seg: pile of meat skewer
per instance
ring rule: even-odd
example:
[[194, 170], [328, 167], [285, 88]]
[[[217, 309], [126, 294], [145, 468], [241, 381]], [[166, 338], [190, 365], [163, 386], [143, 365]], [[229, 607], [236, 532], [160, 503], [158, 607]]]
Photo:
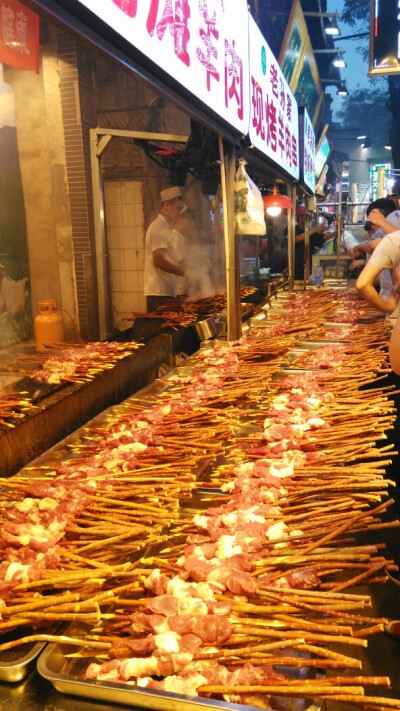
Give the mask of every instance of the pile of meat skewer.
[[[325, 644], [344, 643], [352, 652], [365, 645], [368, 637], [381, 631], [386, 620], [370, 618], [365, 612], [371, 602], [368, 595], [344, 591], [350, 586], [381, 581], [384, 568], [395, 569], [394, 562], [383, 559], [380, 546], [358, 544], [354, 538], [362, 529], [378, 530], [388, 525], [379, 518], [389, 504], [384, 470], [391, 448], [375, 446], [394, 419], [389, 390], [384, 387], [361, 391], [360, 384], [371, 383], [384, 368], [381, 347], [368, 343], [357, 367], [357, 378], [351, 378], [352, 348], [336, 353], [335, 367], [307, 373], [301, 378], [273, 379], [293, 344], [293, 318], [286, 331], [268, 335], [268, 342], [244, 337], [237, 345], [200, 353], [191, 378], [180, 378], [147, 410], [137, 400], [113, 427], [88, 432], [88, 440], [74, 447], [74, 456], [49, 476], [41, 470], [42, 482], [24, 483], [21, 476], [4, 483], [4, 495], [21, 501], [3, 513], [18, 529], [5, 525], [2, 629], [57, 614], [66, 620], [80, 620], [78, 606], [95, 626], [83, 641], [69, 640], [84, 647], [77, 661], [84, 663], [89, 654], [98, 657], [87, 669], [88, 677], [134, 682], [140, 686], [266, 706], [275, 694], [346, 702], [366, 708], [400, 708], [396, 699], [366, 695], [364, 688], [389, 685], [387, 677], [335, 676], [293, 684], [281, 674], [281, 666], [321, 667], [331, 672], [361, 668], [356, 656], [334, 652]], [[196, 515], [178, 507], [196, 484], [193, 475], [205, 455], [211, 465], [210, 484], [225, 493]], [[45, 511], [49, 521], [62, 522], [58, 549], [47, 540], [32, 564], [18, 557], [18, 541], [35, 551], [31, 530], [20, 526], [38, 525]], [[143, 549], [134, 547], [144, 534], [146, 544], [159, 543], [157, 553], [128, 561], [127, 538], [138, 556]], [[351, 405], [357, 412], [357, 428], [347, 421]], [[59, 561], [42, 561], [56, 552]], [[94, 573], [104, 584], [92, 583]], [[47, 601], [36, 596], [45, 589]], [[62, 508], [67, 497], [71, 509]]]
[[34, 406], [26, 392], [13, 392], [11, 393], [0, 390], [0, 429], [7, 429], [14, 428], [18, 423], [22, 419], [30, 412], [34, 411]]
[[[227, 303], [227, 299], [225, 291], [208, 297], [198, 299], [188, 300], [184, 298], [170, 299], [164, 304], [160, 305], [154, 312], [135, 312], [125, 320], [135, 322], [137, 318], [163, 319], [162, 328], [170, 328], [174, 330], [187, 327], [194, 324], [200, 317], [213, 315], [226, 309]], [[241, 298], [243, 299], [254, 294], [258, 290], [254, 287], [241, 285]], [[244, 310], [244, 304], [241, 309]]]
[[18, 359], [5, 367], [4, 374], [30, 378], [36, 382], [41, 382], [51, 384], [57, 384], [69, 382], [76, 383], [83, 383], [92, 380], [102, 372], [115, 366], [118, 361], [129, 356], [142, 345], [133, 341], [121, 343], [109, 341], [111, 342], [96, 342], [85, 344], [55, 344], [47, 347], [45, 351], [40, 351], [29, 354], [20, 355]]

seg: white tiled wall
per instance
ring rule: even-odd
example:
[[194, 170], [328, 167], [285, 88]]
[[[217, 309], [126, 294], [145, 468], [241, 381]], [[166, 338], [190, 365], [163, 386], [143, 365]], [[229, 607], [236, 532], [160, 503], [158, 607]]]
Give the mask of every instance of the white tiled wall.
[[108, 247], [109, 251], [111, 278], [113, 320], [115, 327], [124, 330], [129, 327], [130, 323], [124, 319], [134, 311], [146, 311], [146, 301], [143, 293], [144, 265], [144, 224], [142, 183], [134, 180], [106, 180], [104, 184], [105, 214]]

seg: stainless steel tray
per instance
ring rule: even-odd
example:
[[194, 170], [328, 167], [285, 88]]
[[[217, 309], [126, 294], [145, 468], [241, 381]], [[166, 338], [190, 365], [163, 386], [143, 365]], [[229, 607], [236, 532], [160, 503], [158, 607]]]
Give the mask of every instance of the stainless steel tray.
[[[39, 655], [46, 646], [46, 642], [40, 642], [36, 643], [32, 642], [21, 646], [4, 651], [0, 653], [0, 681], [11, 682], [18, 682], [23, 680], [29, 673]], [[24, 632], [19, 629], [2, 637], [2, 642], [11, 640], [23, 636]], [[52, 627], [51, 629], [47, 628], [46, 632], [54, 635], [56, 627]], [[32, 635], [32, 629], [24, 631], [28, 635]]]
[[[213, 711], [259, 711], [256, 707], [211, 699], [192, 697], [174, 693], [142, 688], [122, 683], [101, 681], [81, 678], [91, 659], [68, 658], [64, 656], [76, 650], [73, 647], [55, 643], [50, 643], [40, 656], [37, 665], [37, 669], [40, 675], [51, 683], [57, 691], [98, 701], [107, 701], [112, 703], [163, 711], [203, 711], [207, 709]], [[268, 711], [320, 711], [321, 705], [319, 701], [307, 701], [280, 697], [276, 698]]]

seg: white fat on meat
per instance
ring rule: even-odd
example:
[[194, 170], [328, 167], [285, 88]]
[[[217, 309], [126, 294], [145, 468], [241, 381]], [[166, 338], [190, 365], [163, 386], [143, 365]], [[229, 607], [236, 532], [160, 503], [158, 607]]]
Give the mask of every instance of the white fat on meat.
[[240, 475], [244, 474], [246, 475], [250, 475], [252, 474], [254, 470], [255, 464], [254, 462], [243, 462], [241, 463], [235, 467], [235, 474]]
[[327, 424], [326, 421], [321, 418], [315, 417], [308, 419], [307, 423], [311, 428], [316, 429], [321, 427]]
[[243, 511], [243, 517], [246, 522], [252, 522], [265, 523], [266, 520], [265, 517], [258, 513], [256, 513], [259, 507], [255, 506], [251, 507], [253, 508]]
[[218, 540], [216, 546], [216, 558], [228, 558], [234, 556], [234, 555], [243, 553], [242, 547], [235, 542], [235, 536], [222, 535]]
[[59, 502], [56, 500], [50, 497], [46, 497], [42, 499], [41, 499], [39, 503], [39, 510], [42, 511], [48, 511], [53, 510], [59, 506]]
[[302, 536], [304, 535], [304, 531], [300, 529], [294, 529], [289, 533], [289, 537], [293, 537]]
[[121, 679], [126, 680], [130, 679], [132, 677], [157, 675], [159, 667], [159, 659], [153, 656], [146, 658], [131, 658], [124, 660], [121, 664], [119, 671], [119, 675]]
[[122, 445], [120, 445], [117, 449], [117, 453], [123, 452], [121, 453], [130, 452], [137, 453], [137, 452], [141, 453], [147, 449], [147, 445], [143, 443], [137, 442], [133, 442], [135, 443], [130, 443]]
[[225, 527], [233, 527], [237, 525], [238, 513], [237, 511], [232, 511], [232, 512], [224, 514], [222, 514], [220, 518]]
[[26, 513], [33, 509], [34, 508], [36, 503], [37, 503], [38, 499], [34, 499], [29, 497], [25, 497], [22, 501], [17, 503], [16, 505], [16, 509], [20, 512]]
[[195, 546], [192, 552], [191, 551], [191, 556], [197, 557], [198, 558], [202, 560], [206, 560], [203, 550], [201, 546]]
[[[200, 674], [196, 674], [186, 678], [175, 675], [165, 677], [162, 682], [162, 690], [174, 693], [190, 696], [197, 696], [197, 690], [199, 687], [209, 684], [206, 678]], [[137, 678], [137, 686], [144, 688], [148, 687], [153, 681], [152, 677]], [[158, 685], [157, 688], [161, 688]]]
[[[265, 518], [261, 515], [256, 513], [259, 507], [255, 506], [249, 509], [241, 511], [241, 519], [246, 522], [252, 522], [265, 523]], [[232, 528], [238, 525], [238, 511], [234, 511], [226, 514], [221, 514], [221, 520], [224, 526]]]
[[199, 528], [207, 530], [208, 523], [209, 521], [209, 517], [200, 514], [196, 514], [193, 519], [193, 523]]
[[318, 408], [321, 404], [322, 401], [319, 398], [315, 397], [307, 397], [306, 400], [307, 403], [313, 407]]
[[[193, 581], [187, 582], [178, 576], [176, 576], [167, 582], [167, 594], [174, 596], [178, 601], [178, 605], [180, 600], [184, 601], [185, 600], [201, 603], [203, 601], [214, 600], [214, 596], [212, 588], [205, 582], [194, 583]], [[196, 617], [199, 614], [208, 614], [207, 613], [196, 613]], [[191, 597], [195, 594], [197, 597]], [[207, 606], [204, 607], [208, 610]]]
[[171, 405], [166, 405], [160, 408], [160, 412], [163, 416], [168, 415], [170, 414], [171, 410]]
[[156, 634], [153, 638], [157, 648], [159, 650], [162, 652], [167, 652], [171, 653], [180, 651], [179, 642], [181, 635], [179, 635], [175, 632], [171, 631], [167, 631], [160, 633]]
[[271, 525], [266, 532], [266, 537], [271, 541], [278, 540], [284, 538], [288, 536], [288, 529], [286, 525], [283, 521], [281, 521]]
[[228, 493], [233, 491], [235, 486], [235, 482], [232, 480], [221, 485], [221, 491], [225, 492], [229, 492]]
[[278, 463], [280, 464], [272, 464], [270, 468], [269, 475], [279, 478], [284, 478], [288, 477], [293, 476], [294, 472], [294, 467], [292, 463], [284, 464]]
[[271, 503], [275, 502], [277, 497], [276, 496], [273, 491], [269, 490], [265, 487], [261, 487], [260, 494], [263, 502], [268, 503], [266, 502], [271, 502]]
[[[119, 669], [120, 678], [126, 681], [133, 677], [142, 677], [159, 675], [159, 671], [160, 657], [151, 656], [146, 658], [130, 658], [123, 661]], [[173, 664], [173, 671], [175, 672], [183, 670], [192, 660], [193, 656], [189, 653], [180, 653], [171, 653], [171, 660]]]
[[17, 580], [25, 583], [30, 581], [29, 570], [30, 572], [30, 565], [23, 565], [15, 561], [10, 563], [6, 570], [4, 577], [5, 581]]
[[108, 681], [121, 681], [118, 667], [112, 667], [108, 670], [103, 671], [102, 668], [106, 665], [100, 665], [93, 662], [88, 668], [86, 675], [89, 678]]
[[55, 533], [59, 535], [61, 527], [54, 522], [46, 528], [42, 525], [21, 524], [19, 527], [19, 533], [16, 537], [21, 546], [28, 546], [33, 538], [38, 543], [48, 542]]
[[205, 602], [199, 598], [189, 597], [183, 597], [178, 599], [178, 609], [177, 614], [184, 615], [190, 615], [195, 617], [199, 617], [208, 614], [208, 608]]
[[159, 568], [155, 568], [145, 580], [144, 584], [147, 589], [153, 591], [155, 590], [155, 588], [159, 582], [161, 577], [161, 572]]

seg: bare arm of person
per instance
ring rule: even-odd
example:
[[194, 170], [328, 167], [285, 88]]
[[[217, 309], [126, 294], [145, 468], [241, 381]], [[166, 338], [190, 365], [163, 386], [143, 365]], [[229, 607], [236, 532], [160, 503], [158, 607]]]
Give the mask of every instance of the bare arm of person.
[[392, 331], [389, 343], [389, 356], [390, 364], [394, 372], [398, 375], [400, 375], [400, 315], [396, 321]]
[[361, 253], [372, 254], [377, 245], [380, 243], [381, 239], [382, 238], [378, 237], [372, 240], [367, 240], [356, 245], [350, 252], [353, 259], [357, 258]]
[[165, 258], [165, 250], [162, 248], [153, 251], [153, 263], [155, 267], [163, 271], [174, 274], [178, 276], [184, 276], [184, 272], [183, 268], [171, 262]]
[[388, 221], [384, 215], [377, 209], [373, 209], [368, 215], [368, 221], [372, 223], [375, 227], [380, 227], [385, 234], [388, 234], [396, 231], [400, 228]]
[[383, 313], [392, 313], [395, 309], [399, 300], [399, 295], [390, 294], [386, 301], [382, 299], [374, 288], [373, 284], [381, 269], [368, 263], [359, 276], [356, 283], [356, 288], [366, 301]]
[[[321, 225], [316, 227], [309, 230], [309, 235], [311, 235], [317, 232], [323, 233], [324, 232], [328, 229], [328, 225]], [[300, 242], [305, 240], [305, 233], [303, 232], [295, 237], [295, 242]], [[326, 235], [324, 235], [324, 238], [326, 239], [329, 237]]]
[[353, 270], [359, 267], [364, 266], [365, 266], [365, 260], [363, 259], [359, 259], [357, 260], [353, 260], [350, 265], [348, 269]]

